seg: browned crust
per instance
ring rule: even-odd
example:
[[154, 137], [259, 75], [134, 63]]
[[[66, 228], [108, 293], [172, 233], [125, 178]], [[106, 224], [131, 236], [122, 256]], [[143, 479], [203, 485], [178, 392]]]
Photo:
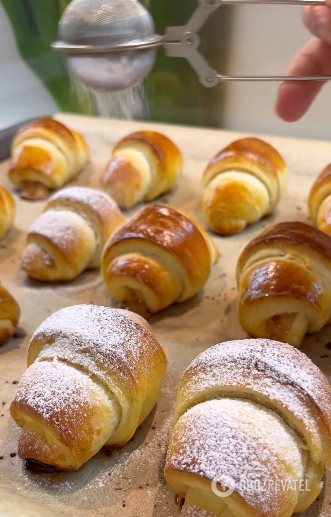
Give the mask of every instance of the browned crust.
[[7, 289], [5, 289], [0, 283], [0, 320], [10, 320], [13, 325], [13, 329], [10, 330], [9, 328], [0, 329], [0, 346], [4, 344], [13, 334], [14, 330], [17, 326], [19, 322], [21, 312], [20, 310], [20, 306]]
[[[138, 214], [120, 228], [110, 240], [104, 252], [104, 258], [103, 262], [107, 261], [107, 255], [120, 241], [129, 240], [141, 239], [150, 241], [166, 249], [178, 258], [184, 267], [190, 279], [194, 280], [197, 273], [195, 264], [199, 264], [199, 269], [203, 263], [209, 275], [211, 262], [210, 253], [205, 239], [195, 224], [182, 214], [171, 208], [159, 205], [155, 205], [141, 209]], [[201, 270], [197, 272], [201, 275]]]
[[115, 186], [119, 183], [125, 183], [130, 182], [130, 187], [134, 190], [139, 190], [142, 184], [142, 180], [138, 170], [127, 160], [119, 156], [114, 158], [108, 163], [104, 176], [102, 180], [105, 185]]
[[[71, 130], [56, 120], [47, 118], [34, 121], [21, 128], [16, 134], [12, 143], [12, 157], [9, 172], [9, 177], [12, 182], [20, 188], [24, 188], [26, 183], [31, 180], [51, 189], [56, 189], [61, 187], [68, 181], [77, 175], [85, 164], [88, 158], [88, 150], [86, 142], [82, 135]], [[32, 138], [39, 138], [46, 143], [51, 143], [58, 152], [49, 151], [43, 144], [39, 145], [32, 142]], [[28, 192], [26, 199], [34, 199], [35, 197]], [[37, 173], [38, 179], [35, 178]]]
[[12, 220], [13, 220], [16, 209], [16, 207], [14, 199], [11, 193], [4, 187], [0, 186], [0, 215], [3, 214], [9, 215]]
[[323, 170], [317, 178], [311, 188], [308, 198], [308, 204], [309, 214], [313, 222], [313, 224], [317, 225], [318, 211], [321, 204], [331, 193], [331, 164], [328, 164]]
[[72, 132], [64, 125], [58, 121], [54, 119], [50, 118], [42, 118], [31, 122], [22, 127], [17, 133], [14, 139], [14, 146], [16, 140], [21, 140], [25, 133], [32, 133], [36, 130], [43, 128], [53, 131], [59, 135], [65, 140], [68, 145], [74, 149], [76, 149], [76, 141], [74, 136]]
[[50, 176], [54, 174], [54, 168], [56, 164], [52, 155], [47, 150], [27, 145], [20, 149], [19, 153], [14, 153], [11, 162], [9, 172], [10, 176], [12, 171], [25, 170], [31, 170], [39, 172], [46, 176]]
[[262, 244], [266, 246], [273, 245], [279, 243], [287, 243], [305, 248], [309, 248], [324, 256], [327, 260], [331, 261], [331, 237], [317, 229], [302, 222], [283, 222], [268, 228], [249, 243], [243, 251], [239, 259], [238, 266], [240, 271], [244, 266], [246, 261], [254, 250], [254, 248], [258, 248]]
[[79, 148], [80, 146], [80, 151], [85, 154], [87, 160], [89, 157], [89, 148], [85, 139], [81, 134], [75, 131], [72, 131], [72, 133], [76, 141], [76, 144]]
[[235, 141], [217, 154], [207, 167], [204, 173], [205, 178], [209, 175], [216, 164], [219, 172], [226, 170], [232, 166], [234, 162], [238, 166], [244, 170], [250, 171], [250, 165], [259, 166], [270, 171], [276, 176], [287, 167], [280, 154], [269, 144], [257, 138], [247, 138]]
[[133, 200], [135, 197], [136, 193], [140, 191], [143, 185], [143, 179], [138, 169], [128, 160], [120, 156], [112, 158], [107, 165], [102, 181], [104, 187], [110, 189], [110, 193], [118, 202], [121, 207], [126, 208], [131, 208], [133, 205]]
[[289, 297], [291, 298], [309, 300], [309, 303], [315, 306], [319, 306], [319, 301], [323, 294], [323, 284], [317, 280], [315, 275], [311, 274], [306, 268], [298, 266], [296, 262], [291, 261], [281, 262], [271, 260], [266, 263], [263, 263], [253, 268], [242, 280], [241, 288], [242, 296], [240, 300], [240, 306], [246, 305], [255, 301], [258, 299], [268, 297]]
[[173, 159], [182, 160], [182, 156], [181, 153], [177, 147], [169, 138], [162, 134], [152, 131], [139, 131], [131, 134], [122, 139], [115, 147], [113, 153], [115, 153], [124, 147], [127, 147], [130, 142], [137, 142], [149, 145], [156, 159], [158, 159], [163, 170], [168, 170], [173, 164]]
[[319, 190], [322, 184], [323, 186], [325, 183], [330, 184], [330, 193], [331, 191], [331, 164], [328, 164], [323, 170], [317, 178], [314, 183], [311, 189], [310, 193], [310, 197], [313, 196], [318, 193]]

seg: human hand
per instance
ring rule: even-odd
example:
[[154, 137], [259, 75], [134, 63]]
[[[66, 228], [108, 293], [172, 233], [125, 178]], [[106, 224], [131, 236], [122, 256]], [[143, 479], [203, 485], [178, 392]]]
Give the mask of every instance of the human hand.
[[[306, 76], [315, 75], [331, 75], [331, 0], [325, 0], [326, 5], [305, 7], [303, 13], [303, 20], [306, 26], [315, 37], [310, 40], [293, 59], [287, 71], [287, 75], [302, 75]], [[321, 82], [285, 82], [281, 84], [278, 94], [276, 109], [278, 116], [284, 120], [290, 122], [296, 121], [304, 115], [325, 83]]]

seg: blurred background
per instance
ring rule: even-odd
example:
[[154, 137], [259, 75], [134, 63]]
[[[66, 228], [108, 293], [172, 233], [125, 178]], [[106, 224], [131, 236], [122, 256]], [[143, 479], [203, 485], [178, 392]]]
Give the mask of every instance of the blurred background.
[[[279, 120], [273, 112], [278, 83], [227, 83], [212, 89], [206, 89], [199, 85], [196, 75], [184, 60], [165, 57], [164, 52], [160, 49], [155, 67], [144, 85], [149, 118], [155, 121], [223, 128], [251, 133], [260, 133], [324, 139], [330, 138], [331, 113], [331, 84], [327, 85], [306, 117], [295, 124], [287, 124]], [[57, 23], [70, 0], [0, 0], [0, 130], [35, 116], [54, 114], [58, 111], [81, 113], [91, 113], [91, 105], [78, 98], [71, 84], [63, 56], [51, 51], [49, 44], [57, 38]], [[292, 6], [222, 6], [202, 30], [202, 50], [210, 63], [223, 74], [252, 75], [275, 75], [284, 73], [291, 58], [308, 39], [309, 35], [301, 22], [301, 8]], [[185, 24], [197, 5], [197, 0], [144, 0], [144, 4], [148, 7], [155, 21], [157, 32], [162, 34], [167, 26]]]

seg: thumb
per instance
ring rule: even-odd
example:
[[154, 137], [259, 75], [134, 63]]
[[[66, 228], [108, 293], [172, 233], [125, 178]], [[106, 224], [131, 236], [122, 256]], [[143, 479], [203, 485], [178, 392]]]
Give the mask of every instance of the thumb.
[[[282, 83], [279, 89], [276, 107], [276, 111], [279, 117], [288, 122], [293, 122], [301, 118], [308, 109], [324, 84], [323, 82], [312, 81], [294, 82], [289, 81]], [[315, 75], [320, 76], [327, 75], [331, 75], [331, 46], [318, 39], [312, 38], [305, 46], [295, 57], [288, 69], [287, 75], [299, 76], [297, 75], [311, 76]]]

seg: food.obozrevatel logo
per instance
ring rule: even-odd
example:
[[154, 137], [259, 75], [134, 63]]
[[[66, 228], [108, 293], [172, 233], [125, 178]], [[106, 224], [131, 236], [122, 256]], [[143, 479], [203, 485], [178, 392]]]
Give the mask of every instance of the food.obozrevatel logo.
[[215, 478], [212, 480], [211, 487], [214, 494], [221, 498], [225, 498], [231, 496], [235, 490], [249, 492], [257, 492], [261, 491], [265, 492], [269, 491], [284, 492], [294, 491], [295, 492], [310, 492], [311, 488], [308, 480], [300, 479], [301, 480], [295, 479], [280, 479], [274, 480], [266, 479], [262, 481], [260, 480], [241, 480], [238, 485], [231, 476], [225, 475], [219, 478]]
[[[214, 478], [211, 485], [213, 493], [217, 496], [222, 498], [226, 498], [232, 495], [236, 488], [236, 484], [232, 477], [231, 476], [227, 476], [225, 475], [218, 479]], [[221, 486], [222, 489], [219, 489], [218, 486]]]

